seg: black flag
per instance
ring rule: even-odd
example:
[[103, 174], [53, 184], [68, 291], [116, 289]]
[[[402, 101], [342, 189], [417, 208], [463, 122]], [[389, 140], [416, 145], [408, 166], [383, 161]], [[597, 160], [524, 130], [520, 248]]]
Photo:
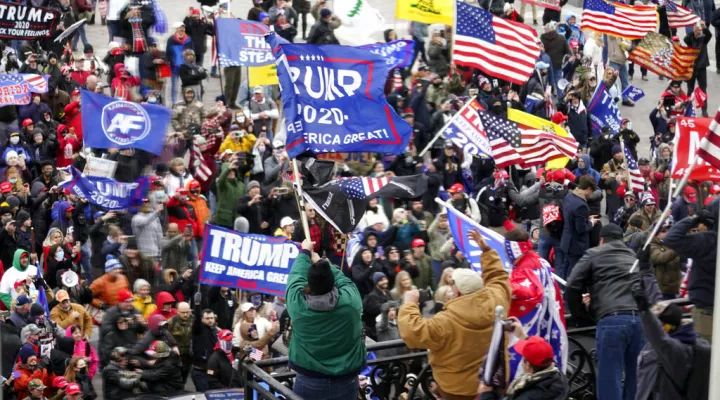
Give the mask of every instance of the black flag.
[[427, 177], [423, 175], [416, 175], [412, 176], [374, 178], [364, 177], [341, 178], [317, 187], [303, 187], [304, 198], [313, 205], [314, 209], [336, 228], [340, 232], [347, 233], [352, 231], [365, 213], [366, 206], [370, 198], [377, 197], [385, 197], [407, 199], [416, 198], [423, 195], [427, 189]]

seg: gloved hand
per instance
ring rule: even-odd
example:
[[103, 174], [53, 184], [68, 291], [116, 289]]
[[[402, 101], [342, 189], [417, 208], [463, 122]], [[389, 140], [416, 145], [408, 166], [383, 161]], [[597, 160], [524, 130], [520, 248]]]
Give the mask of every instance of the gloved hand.
[[632, 284], [631, 289], [632, 295], [637, 305], [639, 311], [643, 312], [649, 310], [649, 303], [643, 286], [642, 281], [637, 281]]
[[45, 282], [43, 278], [38, 276], [34, 280], [34, 282], [37, 288], [40, 289], [44, 287], [45, 286]]
[[197, 292], [194, 296], [193, 300], [195, 305], [199, 305], [201, 302], [202, 296], [200, 292]]
[[639, 262], [639, 269], [642, 271], [648, 270], [650, 267], [650, 246], [649, 246], [643, 250], [642, 246], [636, 251], [636, 257]]

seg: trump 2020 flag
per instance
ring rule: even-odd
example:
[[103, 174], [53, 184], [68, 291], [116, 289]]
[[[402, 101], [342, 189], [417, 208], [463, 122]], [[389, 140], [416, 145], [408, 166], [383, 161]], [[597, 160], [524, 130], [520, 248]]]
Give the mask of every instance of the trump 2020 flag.
[[88, 177], [73, 167], [69, 167], [70, 177], [57, 185], [68, 190], [82, 199], [97, 206], [111, 211], [116, 210], [123, 210], [141, 205], [143, 197], [149, 187], [149, 181], [147, 177], [140, 177], [136, 182], [130, 183], [119, 182], [113, 179], [100, 177]]
[[410, 125], [396, 114], [384, 97], [384, 87], [390, 68], [383, 57], [362, 49], [336, 45], [278, 44], [277, 35], [270, 35], [267, 39], [273, 49], [280, 83], [286, 127], [286, 149], [290, 157], [294, 158], [307, 151], [317, 154], [332, 152], [373, 152], [397, 154], [403, 153], [413, 131]]
[[[505, 268], [510, 274], [510, 281], [513, 293], [509, 315], [519, 319], [528, 335], [536, 335], [544, 338], [552, 345], [556, 363], [564, 372], [566, 368], [568, 344], [564, 318], [564, 307], [561, 292], [554, 279], [550, 264], [538, 256], [533, 266], [527, 267], [520, 261], [516, 267], [510, 260], [507, 254], [507, 249], [512, 247], [513, 242], [506, 241], [502, 235], [479, 225], [453, 207], [450, 203], [444, 203], [435, 199], [438, 203], [446, 206], [449, 225], [456, 245], [476, 271], [481, 272], [480, 256], [482, 252], [477, 244], [469, 238], [467, 231], [474, 229], [478, 230], [488, 245], [497, 252]], [[510, 372], [510, 381], [523, 373], [520, 363], [522, 357], [513, 350], [518, 338], [512, 338], [509, 344]]]
[[247, 21], [231, 18], [219, 18], [215, 20], [216, 28], [218, 56], [219, 63], [221, 67], [236, 66], [263, 66], [271, 64], [274, 62], [270, 46], [265, 40], [264, 36], [269, 32], [267, 26], [259, 22]]
[[385, 57], [386, 63], [393, 68], [404, 68], [408, 67], [412, 64], [413, 60], [415, 42], [411, 40], [397, 40], [386, 43], [371, 44], [356, 47], [360, 49], [368, 50], [372, 53]]
[[94, 148], [106, 149], [110, 148], [123, 149], [136, 148], [158, 155], [162, 152], [165, 144], [165, 139], [171, 118], [171, 110], [163, 106], [137, 103], [114, 99], [110, 97], [88, 91], [82, 90], [81, 94], [82, 112], [82, 123], [84, 135], [84, 146]]
[[600, 135], [602, 127], [609, 126], [613, 134], [619, 133], [622, 120], [619, 109], [611, 96], [608, 92], [607, 88], [604, 82], [600, 81], [597, 86], [596, 90], [593, 95], [587, 108], [591, 121], [593, 132], [595, 136]]
[[634, 102], [636, 102], [645, 96], [645, 94], [643, 90], [637, 87], [633, 86], [628, 86], [625, 91], [622, 92], [622, 96], [629, 99]]
[[463, 152], [479, 156], [482, 155], [492, 157], [492, 147], [486, 133], [477, 111], [482, 108], [476, 98], [469, 102], [457, 113], [452, 118], [440, 131], [446, 139], [450, 139], [454, 144], [463, 149]]
[[28, 105], [31, 101], [31, 93], [46, 93], [48, 90], [48, 75], [44, 76], [35, 74], [2, 74], [0, 77], [0, 106], [17, 105]]
[[303, 187], [303, 197], [311, 204], [316, 211], [340, 232], [345, 233], [351, 232], [359, 222], [365, 212], [366, 206], [371, 197], [386, 197], [406, 199], [416, 198], [423, 195], [427, 189], [427, 177], [423, 175], [414, 175], [412, 176], [373, 178], [365, 177], [340, 178], [317, 187]]

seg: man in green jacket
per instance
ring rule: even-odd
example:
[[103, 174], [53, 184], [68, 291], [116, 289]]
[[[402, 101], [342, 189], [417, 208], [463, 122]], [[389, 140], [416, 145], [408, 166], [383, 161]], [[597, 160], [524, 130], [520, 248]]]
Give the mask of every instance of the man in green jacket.
[[362, 302], [357, 287], [339, 269], [312, 252], [314, 243], [306, 239], [302, 244], [302, 252], [295, 260], [288, 278], [286, 293], [286, 307], [292, 322], [292, 334], [289, 353], [290, 367], [297, 372], [293, 392], [306, 399], [320, 400], [327, 399], [356, 399], [359, 389], [358, 375], [364, 366], [367, 353], [362, 337]]
[[214, 219], [215, 224], [226, 228], [233, 229], [236, 216], [236, 211], [237, 201], [246, 195], [245, 186], [242, 179], [238, 178], [238, 172], [239, 168], [237, 160], [234, 155], [230, 162], [222, 163], [221, 172], [217, 181], [217, 207]]

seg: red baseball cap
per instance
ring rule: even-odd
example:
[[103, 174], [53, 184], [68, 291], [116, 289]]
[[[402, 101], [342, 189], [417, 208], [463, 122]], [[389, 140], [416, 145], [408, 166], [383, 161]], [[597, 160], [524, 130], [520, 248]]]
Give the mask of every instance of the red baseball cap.
[[697, 196], [696, 191], [693, 187], [689, 186], [686, 186], [683, 191], [683, 193], [687, 199], [693, 201], [697, 199]]
[[82, 392], [81, 388], [80, 387], [77, 383], [70, 383], [66, 385], [65, 391], [67, 395], [72, 395], [81, 394]]
[[65, 377], [61, 376], [58, 376], [53, 379], [52, 383], [52, 387], [55, 388], [64, 389], [68, 384]]
[[521, 340], [516, 343], [514, 348], [517, 353], [521, 355], [532, 365], [536, 367], [548, 367], [554, 362], [554, 355], [552, 347], [547, 341], [540, 337], [536, 336], [531, 336], [526, 340]]
[[24, 119], [22, 123], [22, 127], [24, 128], [30, 125], [34, 125], [33, 119], [27, 118], [25, 119]]
[[459, 183], [455, 183], [448, 189], [447, 190], [448, 193], [457, 193], [464, 192], [464, 188], [463, 185]]
[[133, 296], [131, 292], [127, 289], [123, 289], [118, 292], [118, 294], [117, 298], [118, 302], [127, 302], [128, 300], [132, 301], [133, 300]]
[[12, 184], [9, 182], [4, 182], [0, 183], [0, 192], [4, 193], [13, 191], [12, 190]]
[[421, 247], [425, 246], [426, 245], [424, 240], [421, 238], [417, 238], [412, 241], [411, 246], [412, 248]]
[[567, 120], [569, 118], [561, 112], [556, 112], [552, 117], [551, 121], [556, 124], [559, 124]]

